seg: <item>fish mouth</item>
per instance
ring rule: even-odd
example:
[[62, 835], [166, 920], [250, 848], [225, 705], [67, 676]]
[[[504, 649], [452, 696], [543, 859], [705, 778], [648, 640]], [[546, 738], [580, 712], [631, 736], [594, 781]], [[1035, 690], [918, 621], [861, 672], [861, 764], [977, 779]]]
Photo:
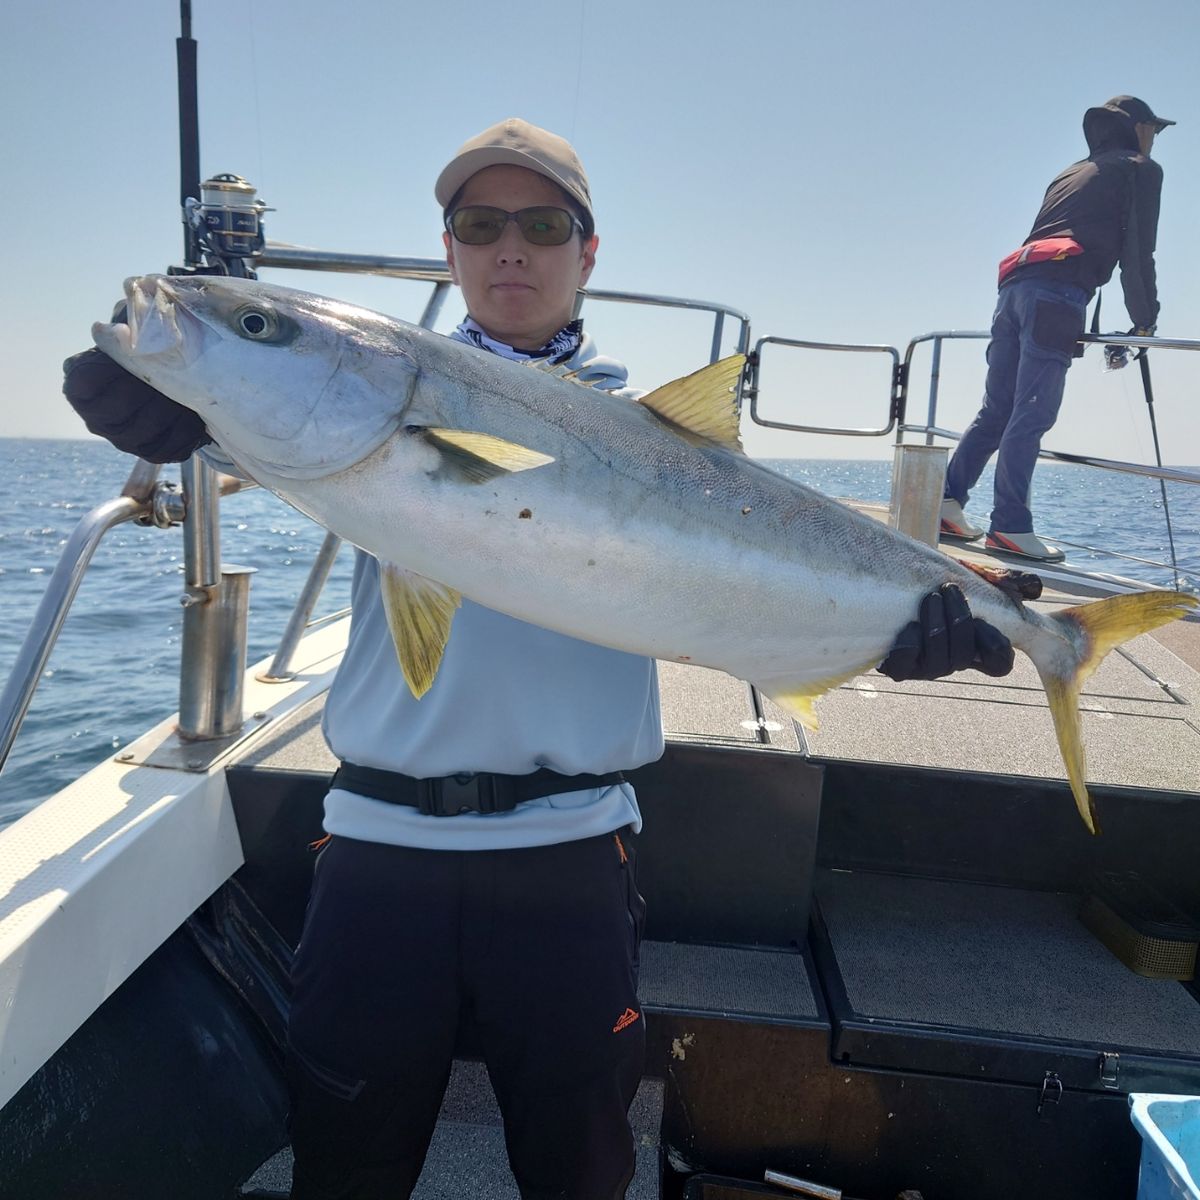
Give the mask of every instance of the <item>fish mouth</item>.
[[119, 362], [126, 363], [136, 359], [173, 357], [186, 366], [195, 361], [204, 350], [207, 328], [204, 322], [191, 313], [179, 291], [165, 275], [149, 275], [125, 279], [125, 319], [108, 323], [98, 322], [91, 327], [95, 345]]

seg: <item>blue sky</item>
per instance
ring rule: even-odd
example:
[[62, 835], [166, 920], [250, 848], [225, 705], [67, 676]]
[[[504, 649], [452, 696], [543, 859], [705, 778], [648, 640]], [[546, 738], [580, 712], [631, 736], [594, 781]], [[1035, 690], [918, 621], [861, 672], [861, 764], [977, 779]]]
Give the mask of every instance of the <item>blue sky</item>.
[[[591, 177], [601, 243], [593, 285], [721, 301], [750, 314], [756, 335], [893, 344], [938, 328], [984, 329], [991, 317], [996, 261], [1024, 238], [1049, 179], [1085, 152], [1080, 126], [1084, 108], [1129, 91], [1178, 122], [1155, 146], [1166, 175], [1158, 253], [1163, 335], [1200, 339], [1200, 242], [1194, 221], [1200, 182], [1200, 7], [1192, 0], [1161, 0], [1136, 23], [1127, 0], [890, 3], [674, 0], [530, 0], [519, 6], [308, 0], [194, 0], [193, 32], [199, 43], [202, 172], [234, 171], [253, 181], [268, 204], [270, 238], [333, 250], [439, 257], [439, 214], [431, 193], [434, 176], [463, 140], [503, 116], [521, 115], [574, 141]], [[62, 357], [89, 344], [90, 322], [107, 315], [126, 275], [162, 269], [180, 255], [174, 41], [180, 26], [176, 0], [129, 0], [120, 6], [63, 0], [9, 6], [0, 58], [3, 266], [0, 276], [0, 436], [82, 436], [82, 427], [60, 396]], [[880, 360], [779, 352], [764, 375], [764, 411], [778, 419], [859, 426], [880, 422], [887, 398]], [[1137, 368], [1106, 375], [1094, 351], [1071, 370], [1063, 413], [1046, 446], [1152, 462], [1148, 420]], [[703, 320], [594, 307], [588, 321], [604, 350], [629, 362], [634, 382], [650, 387], [703, 363], [710, 338]], [[1166, 462], [1200, 464], [1200, 353], [1154, 356], [1156, 406]], [[412, 318], [425, 289], [387, 281], [274, 273], [273, 278]], [[946, 354], [940, 423], [961, 430], [979, 404], [983, 343], [964, 343]], [[890, 440], [824, 439], [751, 431], [750, 452], [776, 456], [890, 457]], [[1105, 329], [1128, 327], [1116, 282], [1105, 290]]]

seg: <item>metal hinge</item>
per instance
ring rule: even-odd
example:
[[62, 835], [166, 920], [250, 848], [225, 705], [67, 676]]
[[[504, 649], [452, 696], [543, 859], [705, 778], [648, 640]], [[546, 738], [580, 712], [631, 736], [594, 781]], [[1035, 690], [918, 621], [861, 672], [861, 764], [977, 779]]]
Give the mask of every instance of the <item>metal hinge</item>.
[[1055, 1072], [1047, 1071], [1039, 1089], [1039, 1098], [1036, 1113], [1041, 1114], [1045, 1105], [1050, 1104], [1059, 1104], [1063, 1093], [1063, 1085], [1061, 1079]]
[[904, 363], [895, 363], [893, 370], [892, 390], [890, 406], [890, 421], [897, 422], [902, 420], [906, 407], [908, 376], [908, 365]]
[[740, 403], [756, 398], [759, 392], [757, 384], [758, 372], [760, 365], [760, 354], [756, 351], [751, 349], [746, 355], [742, 374], [739, 381], [740, 389], [739, 393]]
[[1115, 1052], [1102, 1052], [1099, 1057], [1099, 1078], [1103, 1087], [1110, 1090], [1117, 1090], [1119, 1086], [1118, 1079], [1120, 1066], [1119, 1062], [1120, 1054]]

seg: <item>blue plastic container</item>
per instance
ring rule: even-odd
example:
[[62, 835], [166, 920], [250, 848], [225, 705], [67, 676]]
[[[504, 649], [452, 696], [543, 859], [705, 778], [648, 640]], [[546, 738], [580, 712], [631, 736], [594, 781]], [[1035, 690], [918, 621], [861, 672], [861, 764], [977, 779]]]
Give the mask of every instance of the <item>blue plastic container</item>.
[[1200, 1200], [1200, 1107], [1200, 1097], [1152, 1093], [1130, 1093], [1129, 1098], [1132, 1120], [1143, 1139], [1137, 1200]]

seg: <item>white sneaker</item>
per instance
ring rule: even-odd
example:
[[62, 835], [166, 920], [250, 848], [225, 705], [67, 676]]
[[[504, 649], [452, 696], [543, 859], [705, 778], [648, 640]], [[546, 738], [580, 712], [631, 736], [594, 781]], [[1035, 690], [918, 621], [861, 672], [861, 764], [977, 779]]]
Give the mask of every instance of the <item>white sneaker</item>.
[[966, 516], [960, 504], [954, 499], [947, 498], [942, 501], [940, 516], [940, 531], [942, 535], [970, 540], [980, 537], [985, 532], [982, 528], [972, 525]]
[[1063, 549], [1043, 543], [1033, 532], [1021, 533], [1004, 533], [992, 531], [987, 534], [986, 543], [987, 548], [1000, 550], [1009, 553], [1041, 561], [1052, 562], [1062, 561], [1065, 557]]

